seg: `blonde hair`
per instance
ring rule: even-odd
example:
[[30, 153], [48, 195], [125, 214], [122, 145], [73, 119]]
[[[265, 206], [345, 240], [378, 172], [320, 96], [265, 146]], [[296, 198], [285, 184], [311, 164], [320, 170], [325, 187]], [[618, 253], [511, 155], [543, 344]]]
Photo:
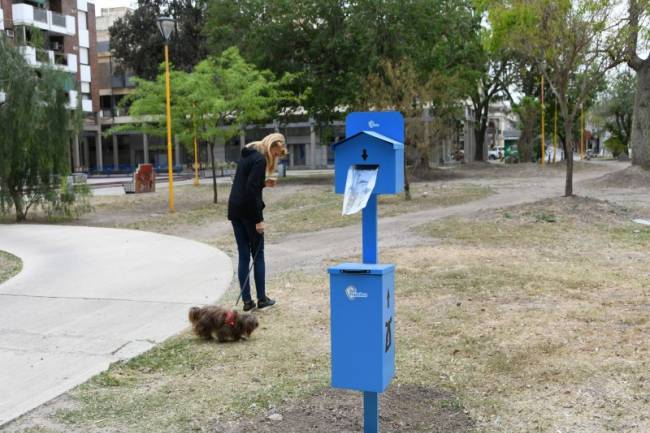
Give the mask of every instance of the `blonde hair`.
[[274, 158], [271, 154], [271, 148], [273, 147], [280, 146], [281, 150], [281, 156], [287, 155], [286, 143], [284, 135], [280, 133], [273, 133], [266, 136], [261, 140], [252, 142], [247, 144], [246, 147], [256, 150], [266, 157], [266, 172], [267, 176], [272, 175], [275, 171], [277, 167], [277, 158]]

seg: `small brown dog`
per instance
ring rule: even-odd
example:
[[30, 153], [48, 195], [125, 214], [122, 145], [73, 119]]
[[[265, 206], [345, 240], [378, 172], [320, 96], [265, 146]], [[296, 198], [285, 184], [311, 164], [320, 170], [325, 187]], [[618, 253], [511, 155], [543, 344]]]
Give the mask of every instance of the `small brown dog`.
[[189, 311], [189, 319], [193, 327], [193, 330], [196, 335], [207, 340], [215, 339], [220, 342], [235, 341], [242, 339], [248, 339], [252, 333], [259, 325], [257, 318], [251, 314], [229, 310], [216, 306], [207, 306], [205, 307], [192, 307]]

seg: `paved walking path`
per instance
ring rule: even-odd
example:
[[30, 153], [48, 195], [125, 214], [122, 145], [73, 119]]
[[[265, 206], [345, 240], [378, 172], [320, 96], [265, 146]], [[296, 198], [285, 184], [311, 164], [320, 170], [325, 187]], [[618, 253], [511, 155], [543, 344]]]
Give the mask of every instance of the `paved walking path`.
[[36, 225], [0, 225], [0, 248], [23, 259], [23, 271], [0, 286], [0, 425], [42, 404], [104, 370], [113, 362], [135, 356], [187, 327], [187, 310], [192, 305], [214, 302], [224, 293], [231, 281], [232, 267], [230, 257], [215, 248], [190, 240], [138, 231], [83, 227]]

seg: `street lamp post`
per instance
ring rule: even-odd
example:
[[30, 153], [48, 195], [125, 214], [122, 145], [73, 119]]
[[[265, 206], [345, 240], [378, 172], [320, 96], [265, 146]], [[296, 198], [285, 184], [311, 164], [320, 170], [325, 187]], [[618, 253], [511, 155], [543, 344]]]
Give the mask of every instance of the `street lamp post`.
[[546, 144], [544, 140], [544, 112], [546, 111], [544, 105], [544, 75], [542, 75], [542, 139], [540, 142], [542, 149], [542, 166], [544, 166], [544, 159], [546, 156]]
[[160, 32], [164, 40], [165, 73], [166, 87], [166, 113], [167, 135], [167, 154], [168, 166], [169, 188], [169, 209], [172, 213], [174, 209], [173, 172], [172, 145], [171, 132], [171, 117], [170, 94], [169, 50], [168, 49], [170, 37], [174, 30], [175, 24], [174, 18], [166, 17], [159, 17], [157, 21]]
[[199, 164], [198, 151], [196, 121], [196, 104], [194, 104], [194, 111], [192, 115], [193, 119], [193, 134], [194, 156], [194, 179], [193, 186], [199, 186], [200, 182], [199, 181], [199, 174], [198, 176]]

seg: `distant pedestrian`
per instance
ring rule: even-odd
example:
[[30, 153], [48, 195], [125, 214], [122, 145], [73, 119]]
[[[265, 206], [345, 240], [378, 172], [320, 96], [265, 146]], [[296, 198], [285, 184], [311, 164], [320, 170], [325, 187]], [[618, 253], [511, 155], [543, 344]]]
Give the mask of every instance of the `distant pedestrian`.
[[257, 308], [263, 309], [276, 303], [266, 295], [265, 282], [264, 234], [265, 228], [263, 213], [265, 205], [262, 198], [262, 191], [264, 187], [274, 187], [276, 183], [275, 172], [279, 158], [287, 154], [285, 138], [282, 134], [273, 133], [258, 141], [249, 143], [241, 150], [241, 157], [237, 163], [237, 167], [228, 203], [228, 218], [232, 224], [237, 245], [239, 258], [238, 269], [238, 276], [242, 298], [244, 302], [243, 311], [254, 309], [256, 305], [251, 296], [250, 278], [247, 279], [251, 257], [254, 259], [253, 270], [257, 299]]

